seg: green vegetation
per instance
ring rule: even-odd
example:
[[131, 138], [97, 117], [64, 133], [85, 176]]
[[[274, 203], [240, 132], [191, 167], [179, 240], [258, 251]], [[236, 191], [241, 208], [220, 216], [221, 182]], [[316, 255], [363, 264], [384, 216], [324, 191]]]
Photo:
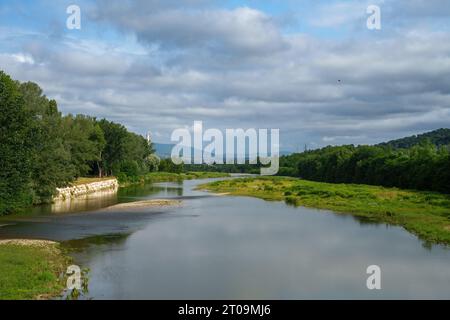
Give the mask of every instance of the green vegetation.
[[32, 155], [31, 151], [32, 125], [33, 120], [31, 113], [26, 110], [24, 103], [24, 99], [20, 92], [19, 86], [8, 76], [0, 72], [0, 171], [0, 214], [4, 212], [9, 212], [19, 207], [24, 203], [28, 203], [32, 200], [29, 191], [29, 185], [31, 181], [30, 173], [32, 164], [31, 159]]
[[381, 146], [387, 146], [398, 149], [403, 148], [410, 148], [414, 146], [423, 144], [430, 143], [438, 147], [443, 146], [450, 145], [450, 129], [441, 128], [441, 129], [436, 130], [422, 134], [412, 136], [394, 140], [384, 143], [378, 144]]
[[38, 85], [30, 82], [22, 83], [13, 80], [0, 70], [0, 168], [0, 215], [14, 212], [34, 204], [50, 202], [58, 187], [68, 186], [79, 177], [90, 175], [96, 175], [100, 177], [114, 175], [123, 180], [157, 170], [159, 159], [152, 154], [152, 146], [142, 136], [129, 132], [124, 126], [103, 119], [99, 121], [95, 118], [83, 115], [62, 115], [58, 110], [56, 101], [47, 99]]
[[12, 240], [0, 242], [0, 300], [11, 299], [46, 299], [59, 296], [65, 288], [64, 277], [60, 277], [61, 274], [65, 273], [69, 260], [61, 251], [56, 243], [45, 242], [33, 240]]
[[[427, 190], [450, 193], [450, 145], [434, 145], [430, 141], [420, 140], [420, 144], [411, 147], [407, 149], [396, 149], [389, 145], [383, 146], [360, 146], [356, 147], [352, 145], [322, 148], [318, 150], [309, 151], [280, 158], [280, 168], [279, 175], [299, 177], [304, 179], [323, 182], [368, 184], [419, 190]], [[447, 130], [437, 130], [441, 142], [445, 141], [442, 136]]]
[[197, 188], [205, 189], [216, 192], [225, 192], [234, 195], [252, 196], [267, 200], [280, 200], [292, 205], [332, 210], [339, 213], [347, 213], [370, 221], [387, 223], [401, 226], [425, 240], [432, 242], [450, 244], [450, 196], [437, 193], [406, 190], [365, 185], [320, 183], [293, 178], [277, 177], [259, 177], [257, 178], [247, 178], [219, 181], [201, 185]]

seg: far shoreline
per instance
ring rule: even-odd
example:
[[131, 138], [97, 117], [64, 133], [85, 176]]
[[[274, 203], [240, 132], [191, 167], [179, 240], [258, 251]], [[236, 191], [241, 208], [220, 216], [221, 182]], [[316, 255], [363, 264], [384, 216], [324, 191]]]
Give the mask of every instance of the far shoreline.
[[246, 196], [259, 198], [268, 201], [283, 201], [288, 205], [329, 210], [337, 214], [347, 214], [370, 221], [401, 226], [406, 230], [428, 243], [450, 246], [450, 195], [435, 192], [419, 191], [360, 184], [336, 184], [304, 180], [297, 178], [272, 176], [270, 177], [256, 177], [217, 181], [199, 185], [197, 189], [211, 192], [217, 195], [226, 194], [230, 196]]

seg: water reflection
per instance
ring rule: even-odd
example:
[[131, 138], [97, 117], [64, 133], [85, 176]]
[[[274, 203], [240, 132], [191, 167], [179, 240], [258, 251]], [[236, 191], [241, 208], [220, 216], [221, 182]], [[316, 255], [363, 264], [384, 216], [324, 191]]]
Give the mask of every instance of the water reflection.
[[81, 252], [85, 251], [91, 247], [94, 246], [110, 245], [113, 244], [120, 245], [124, 244], [127, 238], [129, 237], [130, 233], [116, 233], [114, 234], [109, 234], [97, 235], [83, 238], [64, 241], [61, 243], [62, 247], [70, 252]]
[[[118, 202], [117, 190], [110, 189], [110, 190], [99, 191], [83, 196], [72, 199], [63, 200], [59, 200], [50, 205], [50, 209], [51, 213], [56, 214], [61, 214], [86, 211], [91, 211], [99, 209], [119, 203]], [[46, 212], [49, 209], [44, 207], [45, 208], [40, 208], [41, 214]]]
[[[217, 197], [193, 188], [204, 181], [186, 181], [182, 183], [163, 183], [130, 187], [103, 199], [90, 198], [78, 207], [60, 207], [56, 210], [14, 221], [0, 229], [0, 236], [43, 238], [64, 241], [63, 245], [71, 251], [76, 264], [90, 269], [89, 296], [95, 299], [111, 298], [120, 299], [236, 299], [369, 298], [450, 298], [450, 250], [446, 247], [426, 244], [400, 227], [386, 225], [322, 210], [288, 206], [282, 202], [269, 202], [249, 197]], [[104, 203], [125, 202], [153, 198], [180, 198], [184, 201], [180, 207], [144, 209], [133, 211], [89, 211]], [[380, 265], [382, 272], [382, 290], [369, 291], [366, 287], [366, 267], [373, 264]], [[78, 209], [87, 211], [62, 215], [57, 213]]]
[[75, 198], [63, 200], [58, 200], [51, 204], [42, 204], [29, 209], [16, 215], [5, 218], [7, 220], [22, 217], [49, 215], [61, 215], [69, 213], [76, 213], [81, 212], [94, 211], [120, 203], [129, 202], [157, 197], [160, 198], [183, 197], [183, 186], [182, 182], [169, 182], [171, 183], [143, 184], [135, 185], [124, 188], [120, 188], [118, 191], [113, 189], [99, 191]]
[[152, 196], [156, 196], [164, 198], [168, 197], [179, 196], [177, 197], [183, 196], [183, 186], [182, 182], [169, 182], [165, 183], [161, 183], [141, 185], [137, 185], [119, 189], [119, 199], [125, 202], [130, 201], [134, 201], [137, 199], [147, 199]]
[[[184, 205], [162, 219], [149, 221], [144, 228], [128, 236], [124, 242], [103, 244], [78, 253], [75, 257], [90, 268], [90, 296], [96, 299], [239, 299], [369, 298], [450, 298], [450, 251], [443, 246], [433, 246], [432, 250], [425, 250], [417, 238], [398, 227], [386, 228], [382, 225], [360, 225], [350, 216], [337, 215], [317, 210], [289, 207], [280, 202], [266, 202], [258, 199], [242, 197], [225, 197], [207, 198], [199, 197], [185, 201]], [[382, 272], [382, 291], [371, 291], [366, 288], [366, 267], [372, 264], [380, 265]]]

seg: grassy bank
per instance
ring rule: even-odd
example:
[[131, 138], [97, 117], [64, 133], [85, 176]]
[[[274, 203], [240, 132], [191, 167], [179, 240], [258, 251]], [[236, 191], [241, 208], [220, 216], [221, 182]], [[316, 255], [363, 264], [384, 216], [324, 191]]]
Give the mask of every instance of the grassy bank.
[[64, 273], [69, 263], [69, 258], [62, 254], [58, 244], [50, 241], [30, 240], [2, 240], [0, 243], [0, 299], [4, 300], [31, 299], [46, 299], [59, 296], [65, 287], [65, 278], [60, 276]]
[[383, 222], [402, 226], [407, 230], [430, 242], [450, 244], [450, 196], [432, 192], [422, 192], [364, 185], [319, 183], [292, 178], [276, 177], [259, 177], [228, 180], [201, 185], [198, 188], [216, 192], [224, 192], [234, 195], [250, 196], [268, 200], [280, 200], [292, 205], [332, 210], [339, 213], [350, 214], [376, 222]]
[[170, 182], [188, 180], [197, 179], [218, 178], [223, 177], [227, 177], [230, 175], [227, 173], [213, 172], [192, 172], [180, 173], [158, 172], [153, 172], [142, 176], [136, 177], [125, 177], [119, 178], [120, 187], [124, 187], [136, 184], [148, 183], [165, 182]]

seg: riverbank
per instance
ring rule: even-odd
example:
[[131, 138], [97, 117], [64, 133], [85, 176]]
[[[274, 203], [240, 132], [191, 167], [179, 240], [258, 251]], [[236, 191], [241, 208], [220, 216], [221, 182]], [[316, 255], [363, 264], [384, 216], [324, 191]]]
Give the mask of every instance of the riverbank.
[[202, 179], [212, 178], [229, 177], [229, 173], [209, 172], [193, 172], [179, 173], [157, 172], [153, 172], [145, 175], [134, 177], [121, 177], [119, 180], [114, 177], [104, 177], [100, 178], [96, 177], [81, 177], [74, 181], [70, 186], [63, 188], [56, 188], [57, 193], [53, 198], [54, 203], [68, 200], [88, 195], [89, 194], [109, 190], [117, 191], [118, 187], [127, 187], [132, 185], [149, 183], [183, 181], [183, 180]]
[[365, 185], [341, 184], [322, 183], [283, 177], [257, 177], [218, 181], [201, 185], [197, 188], [218, 193], [226, 193], [231, 195], [250, 196], [272, 201], [285, 201], [288, 205], [301, 206], [331, 210], [338, 213], [348, 214], [371, 221], [387, 223], [401, 226], [424, 240], [434, 243], [450, 244], [450, 196], [433, 192], [423, 192]]
[[90, 178], [84, 177], [78, 179], [70, 186], [63, 188], [56, 188], [57, 194], [53, 197], [53, 201], [64, 201], [83, 196], [93, 193], [101, 191], [110, 190], [117, 190], [119, 187], [119, 183], [117, 179], [113, 177], [99, 178]]
[[178, 206], [181, 204], [181, 200], [164, 199], [153, 199], [149, 200], [145, 200], [126, 203], [122, 203], [111, 206], [104, 209], [102, 210], [128, 210], [144, 208], [148, 208], [169, 207]]
[[57, 297], [61, 294], [65, 287], [65, 279], [64, 275], [70, 261], [69, 257], [65, 256], [62, 252], [57, 242], [42, 240], [10, 239], [12, 240], [0, 240], [0, 300], [14, 300], [47, 299]]
[[[64, 277], [63, 276], [70, 260], [60, 248], [60, 245], [56, 242], [42, 240], [22, 239], [12, 239], [10, 240], [0, 240], [0, 300], [8, 299], [48, 299], [60, 296], [65, 288]], [[117, 187], [125, 187], [138, 184], [179, 181], [186, 180], [225, 177], [230, 176], [224, 173], [204, 172], [174, 173], [157, 172], [148, 174], [133, 181], [118, 182], [114, 177], [98, 178], [79, 178], [57, 198], [56, 203], [70, 203], [71, 199], [75, 199], [95, 192], [113, 188], [116, 192]], [[103, 209], [107, 211], [121, 210], [120, 212], [153, 207], [155, 208], [181, 205], [181, 200], [152, 199], [148, 200], [117, 204]], [[14, 216], [10, 215], [4, 218], [10, 219]]]

